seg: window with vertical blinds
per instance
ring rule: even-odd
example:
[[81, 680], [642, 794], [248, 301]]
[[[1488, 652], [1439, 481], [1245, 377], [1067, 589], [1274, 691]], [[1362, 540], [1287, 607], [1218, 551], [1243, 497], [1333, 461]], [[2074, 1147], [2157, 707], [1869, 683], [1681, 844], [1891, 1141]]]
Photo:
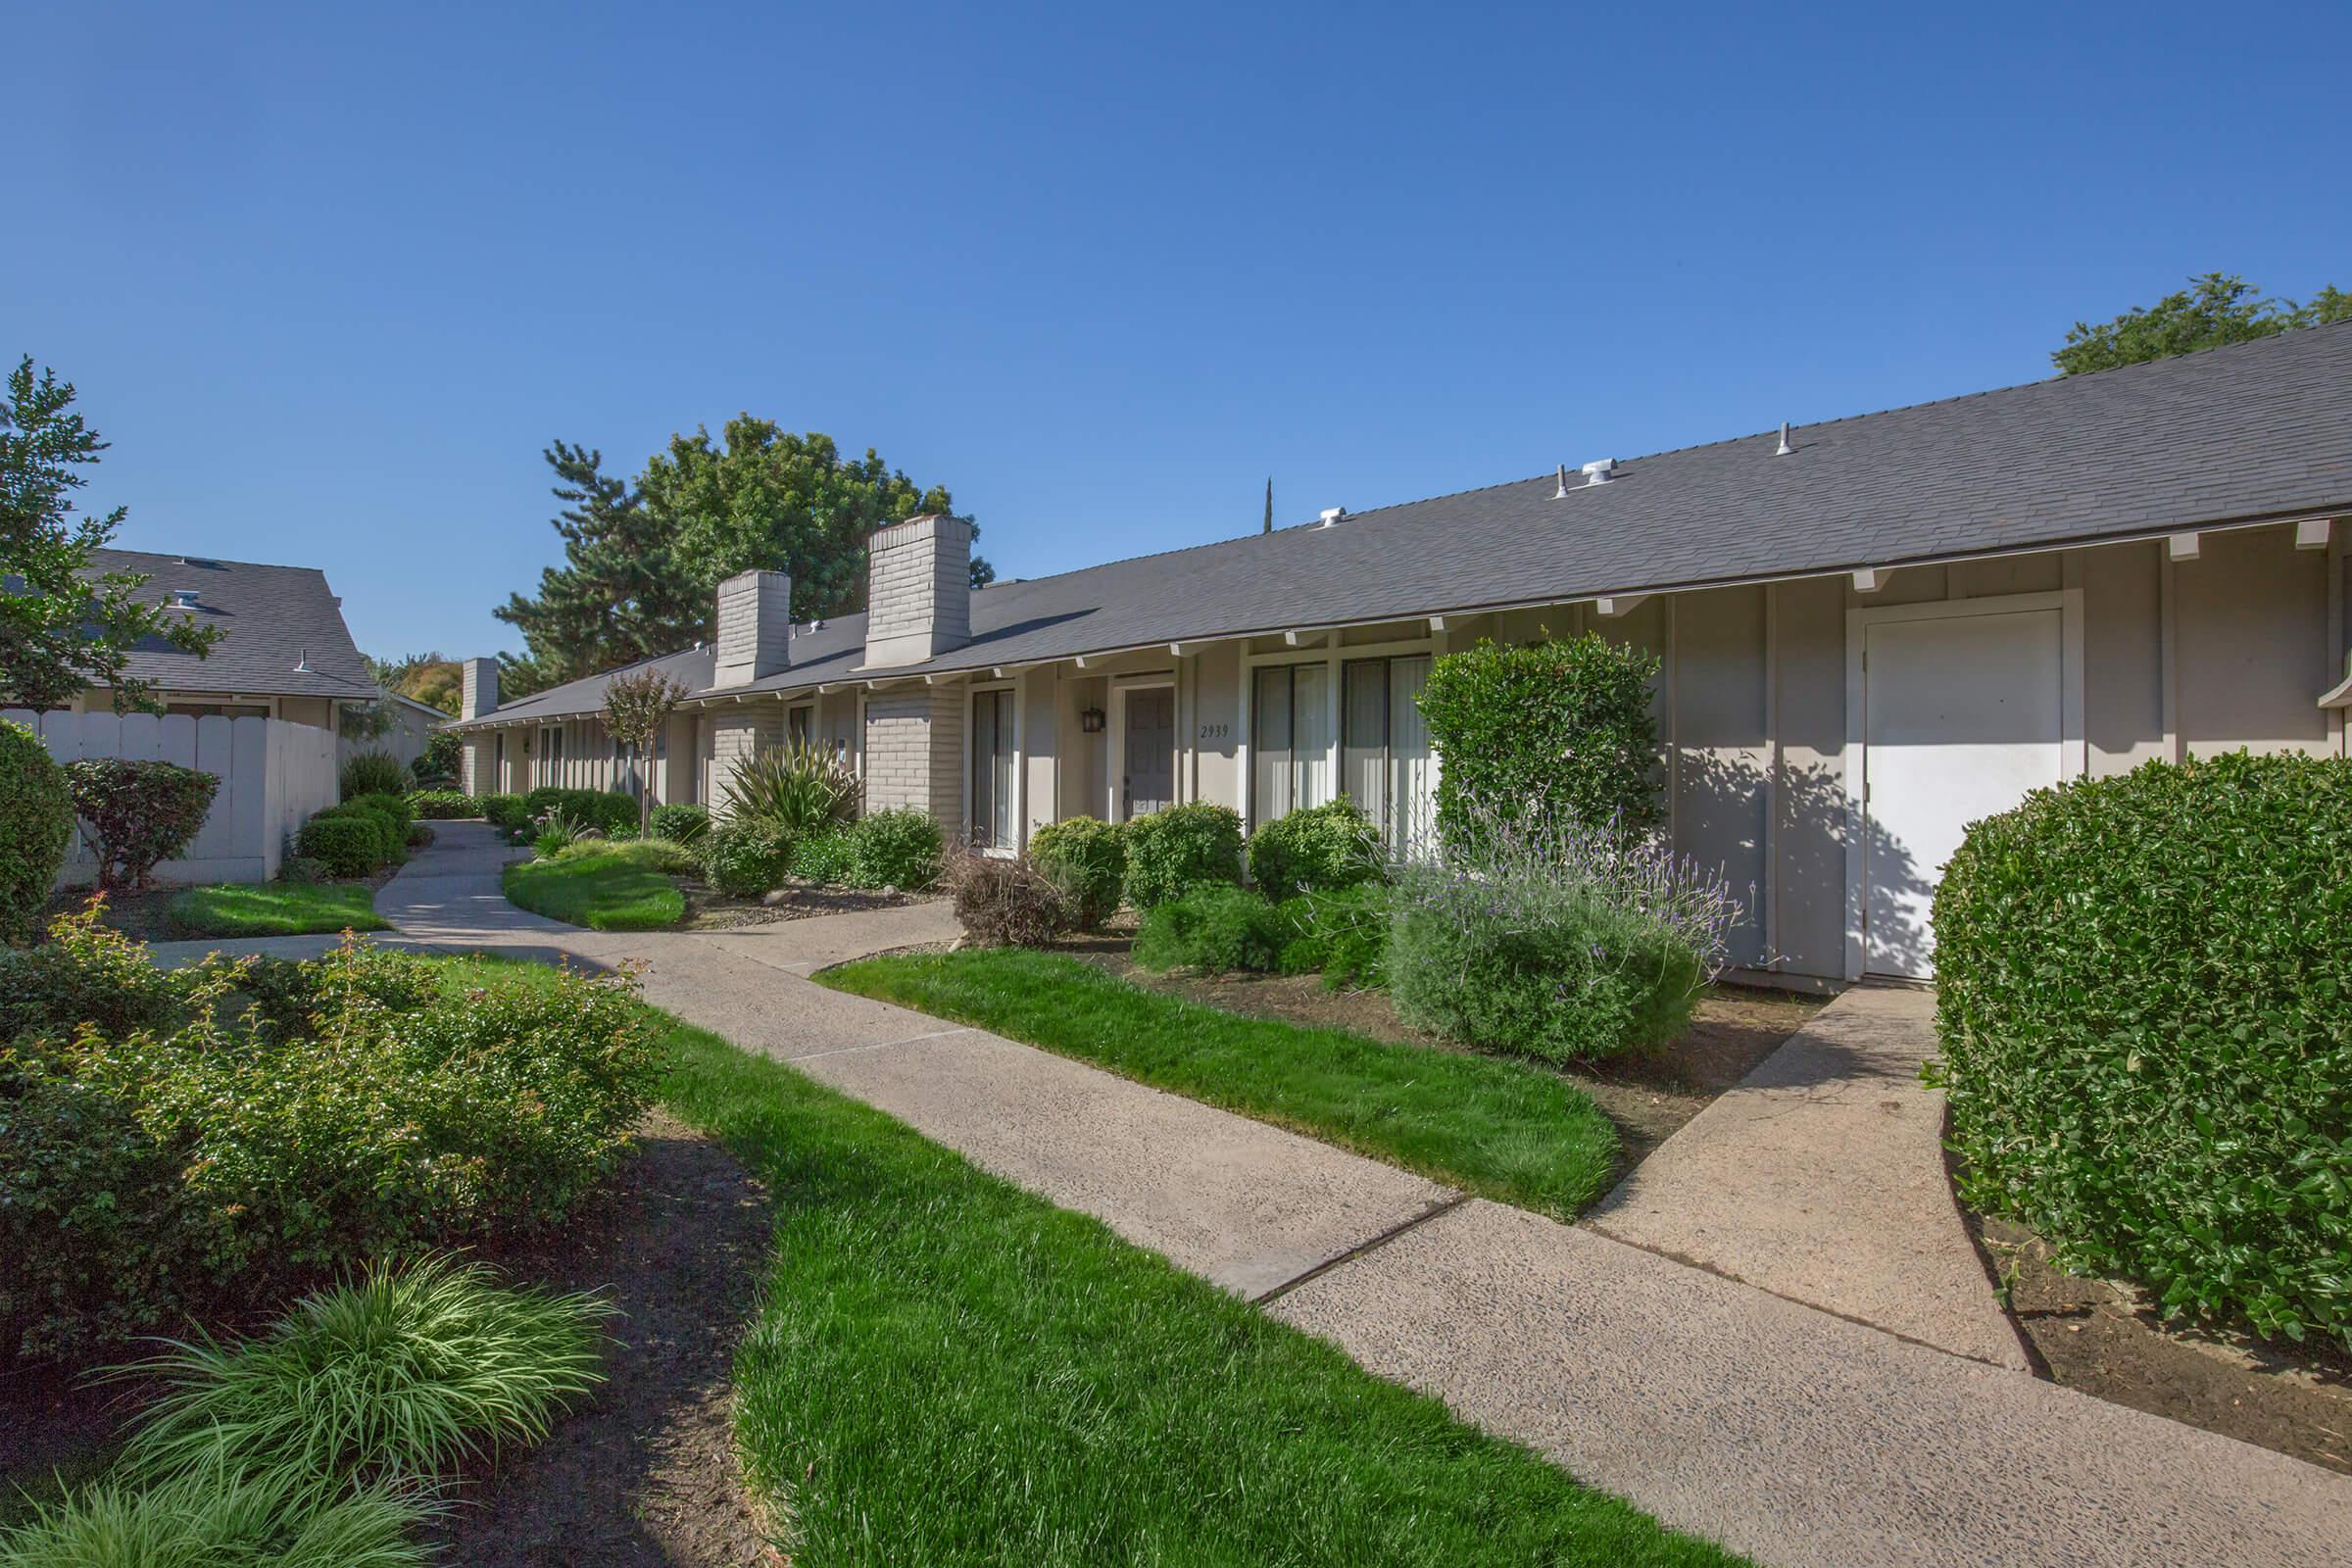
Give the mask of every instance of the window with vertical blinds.
[[1015, 767], [1014, 692], [1008, 690], [976, 692], [972, 700], [969, 801], [971, 842], [981, 848], [1011, 848], [1017, 844]]
[[1428, 844], [1434, 823], [1436, 769], [1427, 729], [1416, 701], [1428, 678], [1432, 660], [1428, 656], [1349, 661], [1343, 667], [1342, 788], [1377, 824], [1392, 855], [1401, 858]]
[[1300, 807], [1320, 805], [1332, 798], [1331, 760], [1332, 721], [1328, 666], [1321, 662], [1261, 666], [1254, 673], [1252, 696], [1251, 778], [1253, 823], [1265, 823]]

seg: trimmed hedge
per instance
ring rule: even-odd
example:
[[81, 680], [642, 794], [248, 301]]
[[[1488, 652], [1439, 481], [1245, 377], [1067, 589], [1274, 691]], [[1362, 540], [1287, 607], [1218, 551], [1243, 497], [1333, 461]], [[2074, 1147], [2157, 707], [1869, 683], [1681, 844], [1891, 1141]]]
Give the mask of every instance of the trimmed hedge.
[[781, 885], [793, 844], [789, 837], [770, 822], [754, 820], [725, 822], [712, 826], [694, 846], [707, 880], [716, 890], [732, 897], [755, 898]]
[[639, 822], [638, 802], [626, 793], [542, 786], [522, 797], [522, 816], [531, 822], [558, 810], [576, 827], [595, 827], [609, 836], [635, 836]]
[[668, 803], [654, 808], [650, 813], [649, 828], [652, 837], [681, 844], [692, 844], [708, 830], [710, 824], [710, 814], [707, 807], [694, 803]]
[[487, 822], [494, 827], [510, 830], [527, 825], [528, 817], [524, 805], [525, 797], [516, 793], [495, 792], [476, 797], [476, 804]]
[[1147, 908], [1132, 948], [1136, 962], [1149, 969], [1163, 970], [1184, 964], [1209, 972], [1236, 970], [1273, 971], [1295, 933], [1281, 911], [1257, 892], [1237, 886], [1200, 884]]
[[1240, 814], [1230, 808], [1202, 801], [1171, 807], [1131, 819], [1125, 829], [1127, 866], [1124, 885], [1127, 902], [1142, 910], [1165, 902], [1198, 885], [1230, 885], [1239, 882], [1242, 865], [1242, 831]]
[[0, 819], [8, 828], [0, 837], [0, 945], [29, 943], [38, 931], [39, 917], [68, 852], [74, 831], [74, 813], [66, 774], [29, 728], [0, 719]]
[[1127, 863], [1126, 838], [1123, 826], [1089, 816], [1073, 816], [1039, 828], [1032, 837], [1030, 853], [1037, 865], [1072, 899], [1077, 922], [1086, 928], [1099, 925], [1119, 907]]
[[298, 832], [296, 841], [299, 857], [323, 864], [334, 877], [362, 877], [370, 874], [382, 861], [382, 831], [376, 820], [366, 815], [329, 812], [315, 813]]
[[185, 849], [205, 823], [220, 782], [219, 775], [163, 761], [85, 758], [65, 766], [73, 807], [96, 842], [100, 887], [110, 889], [138, 885], [155, 865]]
[[2352, 760], [2237, 754], [2182, 765], [2150, 762], [2129, 774], [2037, 790], [2021, 808], [1974, 824], [1941, 880], [1934, 905], [1941, 1054], [1930, 1074], [1946, 1092], [1962, 1195], [1979, 1209], [2015, 1217], [2051, 1241], [2068, 1266], [2143, 1283], [2166, 1314], [2241, 1321], [2263, 1335], [2298, 1340], [2314, 1332], [2352, 1347]]
[[1642, 834], [1662, 820], [1662, 781], [1650, 690], [1660, 665], [1657, 656], [1591, 634], [1569, 640], [1507, 648], [1489, 641], [1438, 660], [1418, 700], [1435, 750], [1445, 758], [1438, 790], [1438, 832], [1447, 847], [1461, 847], [1474, 835], [1474, 819], [1481, 808], [1511, 821], [1530, 811], [1540, 820], [1561, 818]]
[[1298, 808], [1259, 828], [1249, 838], [1247, 855], [1250, 880], [1268, 897], [1279, 901], [1312, 891], [1332, 891], [1382, 879], [1384, 870], [1379, 831], [1355, 802], [1343, 795], [1322, 805]]
[[907, 892], [926, 890], [938, 880], [944, 867], [944, 836], [938, 824], [925, 812], [912, 808], [896, 808], [869, 813], [850, 825], [846, 831], [850, 847], [848, 884], [865, 889], [892, 887]]
[[482, 808], [476, 801], [462, 791], [421, 789], [411, 793], [407, 798], [410, 808], [416, 818], [431, 820], [463, 819], [482, 814]]

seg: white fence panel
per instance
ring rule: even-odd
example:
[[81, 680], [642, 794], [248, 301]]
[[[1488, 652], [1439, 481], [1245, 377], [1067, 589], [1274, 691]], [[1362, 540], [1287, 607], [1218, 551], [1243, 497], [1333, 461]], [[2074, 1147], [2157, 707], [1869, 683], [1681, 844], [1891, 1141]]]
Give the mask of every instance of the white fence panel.
[[[257, 717], [45, 712], [15, 710], [0, 715], [36, 731], [51, 756], [62, 762], [100, 758], [168, 761], [213, 773], [220, 782], [210, 812], [182, 858], [157, 866], [157, 879], [173, 882], [262, 881], [277, 874], [286, 839], [313, 813], [336, 803], [338, 770], [335, 735], [321, 728]], [[77, 833], [60, 884], [87, 883], [95, 878], [95, 860]]]

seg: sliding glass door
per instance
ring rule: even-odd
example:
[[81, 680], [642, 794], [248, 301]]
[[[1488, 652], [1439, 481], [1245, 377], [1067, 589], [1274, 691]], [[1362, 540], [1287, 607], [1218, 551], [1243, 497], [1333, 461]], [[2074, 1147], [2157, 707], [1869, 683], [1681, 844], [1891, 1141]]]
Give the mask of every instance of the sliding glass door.
[[1342, 789], [1376, 821], [1391, 855], [1401, 858], [1428, 845], [1434, 822], [1436, 769], [1427, 730], [1416, 700], [1428, 679], [1432, 660], [1427, 656], [1350, 661], [1343, 666]]
[[1009, 690], [976, 692], [972, 697], [969, 793], [971, 841], [976, 847], [1012, 849], [1017, 843], [1015, 765], [1015, 693]]

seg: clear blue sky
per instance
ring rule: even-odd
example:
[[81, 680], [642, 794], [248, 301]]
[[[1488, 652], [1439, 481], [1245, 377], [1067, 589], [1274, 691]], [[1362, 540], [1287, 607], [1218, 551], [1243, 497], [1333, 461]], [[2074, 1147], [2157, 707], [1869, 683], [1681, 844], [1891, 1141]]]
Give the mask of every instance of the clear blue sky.
[[1005, 575], [1027, 575], [1254, 529], [1269, 472], [1283, 522], [1522, 477], [1550, 468], [2037, 378], [2065, 329], [2223, 269], [2293, 297], [2352, 280], [2352, 164], [2342, 63], [2352, 56], [2352, 8], [2150, 5], [1426, 8], [1330, 7], [129, 7], [5, 2], [12, 146], [0, 172], [0, 350], [57, 366], [114, 447], [87, 499], [131, 507], [123, 544], [323, 566], [368, 651], [516, 647], [487, 612], [554, 556], [542, 447], [555, 436], [598, 446], [626, 473], [673, 432], [749, 410], [950, 485]]

